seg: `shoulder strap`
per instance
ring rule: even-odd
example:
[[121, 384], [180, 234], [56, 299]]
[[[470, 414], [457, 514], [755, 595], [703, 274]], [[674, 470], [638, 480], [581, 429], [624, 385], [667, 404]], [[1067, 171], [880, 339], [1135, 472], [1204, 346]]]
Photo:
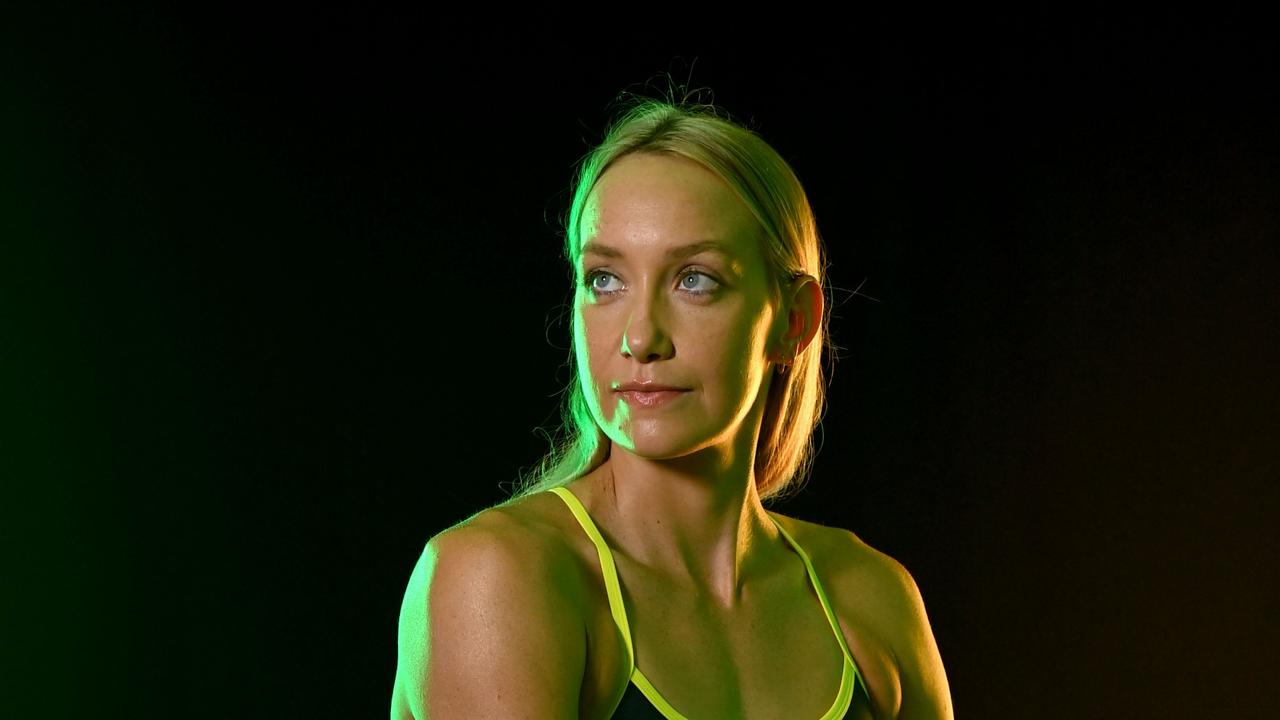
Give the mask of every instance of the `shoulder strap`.
[[628, 654], [630, 666], [634, 672], [634, 650], [616, 569], [610, 549], [579, 499], [566, 487], [557, 487], [549, 489], [563, 500], [596, 547], [605, 582], [612, 615], [623, 636]]
[[807, 553], [782, 526], [773, 515], [769, 513], [770, 518], [783, 536], [800, 556], [805, 566], [812, 584], [818, 596], [829, 623], [846, 657], [851, 658], [852, 654], [849, 649], [829, 600], [818, 578], [817, 574]]
[[844, 654], [844, 664], [840, 689], [835, 702], [823, 719], [842, 716], [848, 709], [852, 696], [859, 684], [863, 684], [864, 692], [868, 692], [858, 669], [828, 598], [820, 582], [808, 554], [769, 512], [770, 517], [781, 534], [800, 556], [806, 568], [811, 582], [820, 601], [829, 623]]

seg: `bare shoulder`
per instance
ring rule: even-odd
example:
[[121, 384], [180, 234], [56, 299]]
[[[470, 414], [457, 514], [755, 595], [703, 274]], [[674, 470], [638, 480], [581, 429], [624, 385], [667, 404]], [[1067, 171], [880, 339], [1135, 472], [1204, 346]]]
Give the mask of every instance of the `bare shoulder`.
[[[448, 554], [459, 556], [453, 564], [460, 565], [465, 562], [491, 567], [496, 571], [519, 573], [526, 581], [547, 583], [563, 593], [574, 589], [577, 585], [569, 581], [577, 569], [562, 532], [558, 532], [551, 520], [553, 516], [547, 507], [547, 496], [534, 496], [480, 511], [466, 520], [434, 536], [428, 544], [428, 551], [422, 555], [425, 560], [429, 555], [435, 558]], [[581, 599], [574, 593], [574, 601]]]
[[852, 531], [773, 513], [773, 514], [807, 551], [823, 582], [839, 588], [844, 599], [858, 601], [860, 611], [870, 609], [872, 605], [883, 605], [885, 610], [901, 607], [903, 599], [914, 591], [915, 583], [907, 569], [897, 560], [866, 543]]
[[808, 553], [824, 581], [829, 577], [843, 576], [852, 573], [865, 573], [878, 567], [882, 569], [893, 560], [864, 542], [852, 532], [843, 528], [828, 526], [776, 513], [771, 513]]
[[880, 678], [888, 706], [897, 708], [892, 715], [897, 718], [953, 718], [947, 680], [919, 587], [911, 574], [901, 562], [867, 543], [852, 531], [794, 520], [810, 534], [816, 568], [829, 588], [839, 615], [865, 635], [850, 642], [865, 647], [880, 646], [892, 667]]
[[[520, 701], [549, 717], [576, 710], [585, 657], [586, 643], [580, 596], [564, 578], [573, 567], [552, 536], [529, 524], [521, 514], [488, 509], [430, 538], [409, 578], [399, 618], [397, 669], [392, 701], [392, 718], [506, 716], [517, 709], [500, 704]], [[495, 696], [480, 679], [488, 677], [502, 678], [506, 691]]]
[[885, 627], [892, 609], [899, 604], [905, 571], [899, 563], [864, 542], [851, 531], [774, 513], [782, 527], [790, 533], [807, 553], [840, 618], [855, 629], [860, 638], [881, 637], [889, 633]]

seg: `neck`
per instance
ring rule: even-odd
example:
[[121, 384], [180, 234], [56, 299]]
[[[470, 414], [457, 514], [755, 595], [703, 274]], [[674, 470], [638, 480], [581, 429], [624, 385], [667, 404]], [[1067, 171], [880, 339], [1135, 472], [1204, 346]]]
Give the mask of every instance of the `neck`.
[[675, 586], [705, 597], [728, 609], [738, 605], [748, 584], [767, 576], [779, 556], [781, 536], [762, 505], [755, 487], [751, 453], [728, 454], [711, 447], [687, 456], [662, 460], [644, 458], [613, 445], [608, 460], [583, 480], [593, 486], [595, 511], [611, 536], [611, 545], [629, 558], [661, 575]]

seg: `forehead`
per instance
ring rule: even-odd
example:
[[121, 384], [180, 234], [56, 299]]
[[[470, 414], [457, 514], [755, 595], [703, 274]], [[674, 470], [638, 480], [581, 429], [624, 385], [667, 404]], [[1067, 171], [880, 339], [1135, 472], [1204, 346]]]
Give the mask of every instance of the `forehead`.
[[720, 252], [728, 257], [746, 259], [758, 255], [759, 225], [739, 196], [727, 183], [699, 163], [680, 157], [650, 154], [632, 154], [619, 159], [604, 172], [585, 202], [580, 229], [580, 254], [610, 257], [648, 256], [658, 260], [703, 251]]

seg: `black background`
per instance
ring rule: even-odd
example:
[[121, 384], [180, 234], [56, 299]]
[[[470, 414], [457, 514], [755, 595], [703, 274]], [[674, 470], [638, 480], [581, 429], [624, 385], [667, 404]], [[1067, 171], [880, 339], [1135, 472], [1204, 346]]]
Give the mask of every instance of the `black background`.
[[566, 279], [559, 232], [574, 164], [601, 135], [614, 97], [670, 73], [753, 126], [792, 163], [810, 193], [830, 255], [837, 359], [813, 482], [778, 511], [851, 529], [910, 568], [924, 595], [960, 717], [1273, 717], [1280, 664], [1276, 343], [1280, 134], [1274, 42], [1258, 17], [1215, 13], [1198, 16], [801, 16], [695, 20], [666, 7], [627, 8], [617, 18], [561, 12], [483, 20], [363, 9], [223, 10], [25, 13], [5, 24], [0, 317], [7, 503], [2, 540], [11, 558], [4, 700], [15, 717], [386, 717], [395, 664], [396, 620], [407, 574], [430, 535], [506, 495], [511, 482], [540, 457], [567, 372]]

